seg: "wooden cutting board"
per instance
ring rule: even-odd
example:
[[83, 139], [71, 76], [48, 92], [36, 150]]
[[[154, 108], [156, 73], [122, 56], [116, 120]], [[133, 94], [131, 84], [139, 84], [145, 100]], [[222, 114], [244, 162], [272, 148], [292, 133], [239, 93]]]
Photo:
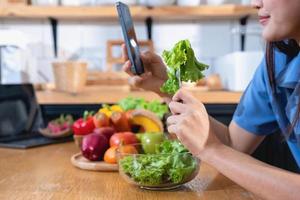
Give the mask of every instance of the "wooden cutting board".
[[87, 159], [83, 157], [81, 153], [76, 153], [78, 154], [74, 154], [71, 158], [71, 163], [75, 166], [81, 169], [85, 170], [98, 171], [109, 172], [118, 171], [118, 165], [116, 164], [110, 164], [103, 161], [90, 161]]

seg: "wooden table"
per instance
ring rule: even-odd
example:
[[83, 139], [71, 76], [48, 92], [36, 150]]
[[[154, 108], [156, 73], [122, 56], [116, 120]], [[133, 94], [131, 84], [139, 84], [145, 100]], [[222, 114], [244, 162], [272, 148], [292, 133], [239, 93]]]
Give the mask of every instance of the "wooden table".
[[147, 200], [170, 199], [174, 200], [179, 199], [202, 199], [231, 200], [256, 199], [255, 196], [245, 190], [218, 173], [216, 170], [204, 163], [201, 166], [199, 174], [195, 179], [178, 190], [165, 192], [149, 191], [144, 190], [131, 186], [120, 177], [118, 173], [110, 172], [110, 173], [86, 171], [75, 168], [70, 161], [71, 154], [79, 152], [73, 143], [67, 143], [65, 144], [60, 144], [26, 150], [0, 149], [0, 199], [4, 200], [11, 199], [23, 199], [21, 200], [34, 199], [72, 199], [104, 199], [113, 200], [118, 199], [127, 200]]

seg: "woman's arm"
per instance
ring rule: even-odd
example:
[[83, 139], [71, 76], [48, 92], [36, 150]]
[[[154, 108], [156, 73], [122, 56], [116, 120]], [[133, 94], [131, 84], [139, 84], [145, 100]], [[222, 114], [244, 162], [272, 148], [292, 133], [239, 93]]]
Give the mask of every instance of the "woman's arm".
[[300, 195], [300, 175], [295, 174], [272, 166], [257, 160], [243, 153], [251, 154], [254, 151], [264, 138], [264, 136], [258, 136], [239, 127], [235, 122], [231, 122], [229, 128], [213, 119], [210, 118], [214, 132], [218, 137], [220, 141], [223, 137], [229, 147], [222, 145], [217, 145], [212, 148], [205, 150], [201, 159], [215, 167], [220, 172], [241, 186], [265, 199], [299, 199]]
[[219, 140], [224, 144], [233, 148], [236, 150], [249, 154], [253, 153], [260, 143], [264, 140], [265, 136], [259, 136], [251, 133], [239, 127], [236, 123], [232, 121], [228, 127], [223, 124], [215, 119], [209, 116], [209, 120], [211, 125], [211, 132], [216, 135]]
[[[195, 155], [205, 162], [210, 164], [223, 174], [248, 190], [266, 199], [299, 199], [300, 195], [300, 176], [271, 166], [257, 160], [245, 153], [251, 153], [263, 139], [263, 136], [258, 136], [246, 131], [233, 122], [230, 125], [228, 130], [220, 124], [215, 121], [211, 123], [211, 119], [208, 115], [204, 106], [193, 95], [186, 91], [181, 90], [173, 97], [173, 101], [168, 105], [174, 115], [168, 118], [167, 122], [169, 132], [175, 133], [181, 142]], [[226, 146], [221, 140], [226, 140], [231, 146]], [[226, 137], [221, 134], [228, 134]], [[182, 103], [177, 102], [182, 100]]]
[[247, 155], [222, 144], [214, 145], [204, 151], [200, 154], [200, 158], [204, 161], [215, 167], [221, 173], [243, 187], [247, 190], [252, 192], [257, 195], [265, 199], [271, 199], [286, 200], [299, 199], [300, 195], [300, 175], [289, 172], [269, 165], [255, 159]]

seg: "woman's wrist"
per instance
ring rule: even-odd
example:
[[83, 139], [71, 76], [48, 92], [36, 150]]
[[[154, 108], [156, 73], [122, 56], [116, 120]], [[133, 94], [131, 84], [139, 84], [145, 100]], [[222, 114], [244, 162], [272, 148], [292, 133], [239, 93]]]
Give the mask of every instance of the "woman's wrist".
[[209, 164], [211, 164], [211, 163], [216, 155], [220, 155], [223, 153], [221, 153], [226, 147], [227, 146], [220, 142], [215, 142], [217, 143], [213, 143], [208, 146], [197, 155], [198, 158], [205, 162]]

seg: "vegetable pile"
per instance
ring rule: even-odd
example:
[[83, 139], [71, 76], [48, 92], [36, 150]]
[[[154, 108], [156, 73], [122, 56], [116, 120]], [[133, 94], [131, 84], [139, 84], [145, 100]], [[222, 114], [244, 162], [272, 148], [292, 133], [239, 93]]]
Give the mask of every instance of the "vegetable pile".
[[156, 150], [156, 154], [141, 154], [137, 156], [127, 156], [121, 159], [119, 164], [123, 171], [136, 182], [140, 184], [153, 186], [162, 184], [173, 183], [175, 184], [183, 182], [191, 176], [195, 170], [197, 165], [197, 162], [184, 146], [178, 141], [165, 140], [160, 144]]
[[[141, 134], [146, 132], [151, 133], [151, 136], [143, 137], [146, 148], [149, 151], [155, 149], [151, 141], [159, 141], [154, 133], [161, 133], [158, 135], [163, 135], [163, 124], [159, 116], [159, 113], [162, 117], [168, 110], [167, 106], [157, 101], [149, 102], [141, 98], [136, 99], [129, 97], [124, 99], [117, 105], [105, 105], [96, 112], [91, 112], [85, 111], [82, 118], [77, 119], [73, 124], [72, 129], [83, 156], [91, 161], [104, 161], [111, 164], [117, 164], [116, 151], [117, 147], [121, 144], [125, 146], [119, 151], [130, 153], [137, 152], [133, 144], [139, 143], [140, 142], [137, 137], [137, 133]], [[81, 137], [82, 142], [78, 142]], [[155, 113], [150, 111], [149, 110], [155, 111]]]
[[138, 98], [128, 97], [124, 99], [123, 99], [119, 102], [119, 106], [125, 111], [137, 109], [143, 109], [148, 110], [154, 113], [162, 119], [165, 113], [166, 114], [168, 111], [168, 106], [157, 101], [156, 100], [149, 102], [142, 98]]
[[47, 127], [50, 131], [52, 134], [56, 135], [68, 129], [71, 129], [73, 122], [73, 117], [71, 115], [67, 115], [61, 114], [59, 118], [53, 120], [48, 123]]
[[181, 81], [188, 81], [195, 82], [203, 78], [204, 76], [202, 72], [209, 67], [207, 65], [199, 62], [196, 58], [193, 50], [189, 41], [187, 40], [182, 40], [175, 44], [175, 45], [171, 51], [164, 51], [162, 56], [164, 60], [168, 67], [168, 79], [161, 88], [161, 91], [168, 94], [175, 94], [179, 87], [179, 82], [176, 76], [177, 70], [180, 70], [180, 75]]
[[164, 130], [161, 118], [168, 110], [167, 106], [157, 101], [149, 102], [141, 98], [135, 98], [129, 97], [122, 100], [116, 105], [105, 105], [96, 112], [84, 112], [83, 117], [76, 120], [72, 126], [75, 140], [82, 139], [81, 143], [77, 143], [83, 156], [90, 161], [103, 161], [110, 164], [119, 164], [120, 172], [125, 174], [137, 183], [150, 186], [160, 186], [163, 184], [177, 184], [184, 183], [194, 177], [196, 171], [198, 166], [198, 160], [192, 156], [184, 146], [178, 140], [167, 140], [164, 134]]

